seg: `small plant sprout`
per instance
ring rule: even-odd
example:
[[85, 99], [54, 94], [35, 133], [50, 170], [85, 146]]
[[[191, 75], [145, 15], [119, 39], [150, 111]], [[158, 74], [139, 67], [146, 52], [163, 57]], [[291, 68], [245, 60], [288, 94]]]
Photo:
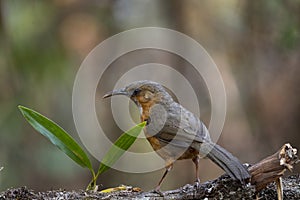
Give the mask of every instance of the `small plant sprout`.
[[[23, 106], [17, 106], [25, 118], [33, 128], [46, 137], [53, 144], [59, 148], [63, 152], [79, 165], [84, 168], [88, 168], [91, 173], [92, 177], [91, 181], [88, 185], [86, 189], [89, 190], [97, 190], [97, 180], [100, 174], [108, 170], [123, 154], [134, 142], [146, 124], [146, 122], [142, 122], [121, 135], [104, 156], [96, 173], [93, 168], [90, 160], [87, 155], [77, 142], [64, 130], [61, 127], [51, 120], [37, 112], [31, 109], [27, 108]], [[106, 165], [102, 164], [106, 162]], [[2, 167], [0, 171], [4, 168]]]

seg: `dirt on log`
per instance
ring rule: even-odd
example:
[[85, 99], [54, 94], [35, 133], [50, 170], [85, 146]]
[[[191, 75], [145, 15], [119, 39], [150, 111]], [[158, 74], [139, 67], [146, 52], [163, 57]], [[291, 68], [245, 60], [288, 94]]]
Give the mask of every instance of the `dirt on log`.
[[248, 167], [251, 177], [249, 184], [241, 184], [240, 182], [232, 180], [228, 175], [224, 175], [215, 180], [195, 185], [188, 184], [176, 190], [166, 191], [161, 194], [154, 192], [143, 192], [139, 188], [128, 186], [123, 186], [105, 190], [99, 192], [83, 191], [68, 191], [62, 190], [43, 192], [35, 192], [25, 187], [14, 189], [9, 189], [6, 191], [0, 193], [0, 200], [5, 199], [61, 199], [131, 199], [145, 199], [149, 200], [156, 199], [231, 199], [276, 199], [280, 200], [285, 199], [300, 199], [300, 174], [292, 175], [282, 179], [282, 177], [286, 170], [292, 170], [294, 165], [298, 163], [299, 161], [297, 154], [297, 150], [287, 143], [282, 146], [277, 152], [270, 156], [253, 165]]
[[[55, 190], [44, 192], [35, 192], [25, 187], [14, 189], [9, 189], [6, 191], [0, 193], [0, 199], [35, 199], [39, 200], [50, 199], [96, 199], [100, 200], [113, 199], [147, 199], [151, 200], [158, 199], [231, 199], [255, 199], [257, 194], [258, 196], [260, 200], [267, 199], [277, 199], [277, 193], [275, 184], [271, 184], [256, 194], [254, 187], [250, 185], [243, 185], [231, 179], [226, 175], [224, 175], [215, 180], [203, 183], [197, 186], [188, 184], [178, 189], [169, 191], [163, 192], [164, 197], [159, 195], [159, 194], [151, 192], [146, 192], [134, 190], [133, 187], [127, 186], [127, 190], [122, 190], [109, 193], [78, 191]], [[283, 179], [283, 195], [284, 199], [300, 199], [300, 174], [296, 175], [292, 175]]]

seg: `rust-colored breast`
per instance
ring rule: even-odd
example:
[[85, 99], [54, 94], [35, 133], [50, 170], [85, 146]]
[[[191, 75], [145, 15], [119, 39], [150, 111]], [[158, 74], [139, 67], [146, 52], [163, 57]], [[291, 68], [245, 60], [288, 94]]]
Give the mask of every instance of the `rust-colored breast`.
[[[145, 121], [148, 120], [150, 113], [150, 109], [152, 105], [153, 107], [154, 101], [150, 101], [146, 103], [141, 103], [142, 108], [141, 121]], [[149, 136], [145, 130], [145, 134], [147, 138], [147, 139], [151, 145], [152, 147], [155, 151], [161, 148], [161, 146], [160, 141], [156, 138], [152, 136]], [[145, 129], [146, 131], [146, 128]]]
[[[147, 133], [147, 128], [145, 128], [145, 134], [147, 138], [147, 139], [152, 147], [162, 158], [166, 160], [171, 159], [171, 160], [182, 159], [189, 159], [195, 157], [198, 153], [195, 149], [187, 147], [186, 149], [182, 149], [181, 147], [177, 147], [167, 143], [159, 140], [159, 139], [154, 136]], [[145, 102], [140, 102], [140, 104], [142, 108], [141, 121], [145, 121], [149, 119], [150, 113], [150, 109], [155, 103], [154, 99], [153, 101]]]
[[159, 150], [161, 147], [161, 145], [158, 139], [154, 137], [147, 137], [148, 140], [152, 147], [155, 151]]
[[154, 102], [152, 101], [149, 102], [141, 104], [142, 109], [141, 120], [142, 122], [147, 120], [148, 119], [150, 114], [150, 109], [152, 105], [153, 107]]

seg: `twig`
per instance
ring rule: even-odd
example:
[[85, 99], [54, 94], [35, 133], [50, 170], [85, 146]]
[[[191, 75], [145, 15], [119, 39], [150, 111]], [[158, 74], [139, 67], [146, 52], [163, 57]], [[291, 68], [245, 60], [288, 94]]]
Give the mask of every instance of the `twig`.
[[253, 166], [249, 167], [249, 171], [251, 174], [251, 184], [255, 186], [257, 193], [263, 189], [270, 183], [275, 181], [277, 186], [277, 190], [278, 198], [280, 200], [283, 198], [283, 191], [281, 178], [286, 170], [292, 171], [294, 165], [298, 163], [299, 161], [297, 154], [297, 149], [293, 148], [288, 142], [282, 146], [282, 148], [274, 154], [264, 159]]
[[280, 176], [276, 181], [276, 188], [278, 199], [279, 200], [283, 200], [283, 190], [282, 179]]

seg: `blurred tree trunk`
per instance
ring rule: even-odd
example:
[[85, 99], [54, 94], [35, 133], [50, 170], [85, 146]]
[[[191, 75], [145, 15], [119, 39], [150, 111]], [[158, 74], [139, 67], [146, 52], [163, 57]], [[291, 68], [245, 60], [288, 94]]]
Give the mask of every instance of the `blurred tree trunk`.
[[300, 81], [299, 77], [300, 71], [299, 65], [300, 59], [299, 55], [300, 33], [299, 21], [300, 17], [300, 6], [299, 2], [293, 1], [260, 2], [254, 1], [246, 1], [242, 12], [244, 28], [240, 38], [236, 38], [233, 51], [236, 58], [233, 66], [238, 75], [238, 83], [242, 96], [248, 119], [251, 124], [253, 134], [255, 135], [259, 152], [270, 152], [283, 141], [299, 141], [300, 137], [299, 132], [300, 126], [299, 122], [300, 118], [299, 112], [300, 108]]

